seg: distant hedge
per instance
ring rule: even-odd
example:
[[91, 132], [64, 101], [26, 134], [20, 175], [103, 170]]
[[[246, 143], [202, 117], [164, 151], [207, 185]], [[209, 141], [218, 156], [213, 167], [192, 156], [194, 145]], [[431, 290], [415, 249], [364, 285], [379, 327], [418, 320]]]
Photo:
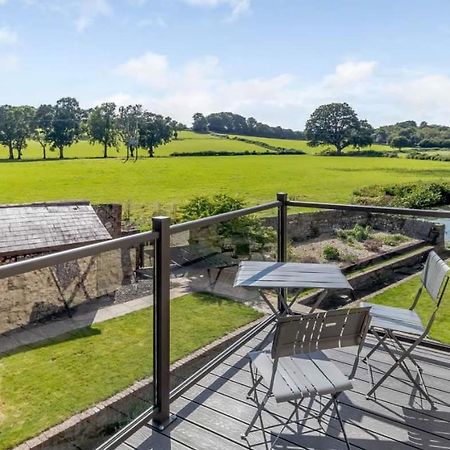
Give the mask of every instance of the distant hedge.
[[236, 140], [242, 142], [255, 145], [277, 153], [300, 154], [304, 154], [306, 153], [301, 150], [290, 148], [274, 146], [265, 142], [262, 141], [249, 139], [241, 137], [233, 137], [232, 140]]
[[449, 154], [432, 154], [421, 152], [412, 152], [405, 156], [409, 159], [427, 160], [442, 161], [450, 161], [450, 152], [447, 153]]
[[353, 202], [359, 204], [385, 206], [394, 206], [421, 209], [450, 204], [450, 182], [419, 182], [417, 183], [408, 183], [385, 185], [386, 186], [376, 185], [372, 185], [361, 188], [353, 192]]
[[256, 156], [279, 155], [303, 155], [306, 153], [300, 150], [290, 149], [282, 149], [282, 151], [275, 153], [267, 151], [266, 152], [248, 151], [227, 151], [213, 150], [193, 152], [174, 152], [170, 154], [170, 156], [177, 157], [194, 157], [201, 156], [199, 157], [218, 156]]
[[398, 157], [398, 153], [394, 151], [388, 152], [379, 151], [375, 150], [358, 150], [360, 151], [354, 150], [350, 151], [339, 154], [334, 150], [330, 150], [326, 149], [315, 153], [316, 156], [337, 156], [342, 157], [346, 156], [359, 157], [381, 157], [396, 158]]

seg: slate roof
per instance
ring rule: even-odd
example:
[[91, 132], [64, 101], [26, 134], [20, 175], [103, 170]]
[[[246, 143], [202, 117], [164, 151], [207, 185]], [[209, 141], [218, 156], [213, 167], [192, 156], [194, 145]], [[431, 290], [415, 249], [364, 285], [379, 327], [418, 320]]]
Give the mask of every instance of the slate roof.
[[16, 205], [0, 205], [0, 256], [16, 256], [49, 251], [60, 250], [83, 244], [91, 243], [111, 239], [111, 236], [98, 217], [89, 202], [57, 202], [53, 203], [39, 203]]

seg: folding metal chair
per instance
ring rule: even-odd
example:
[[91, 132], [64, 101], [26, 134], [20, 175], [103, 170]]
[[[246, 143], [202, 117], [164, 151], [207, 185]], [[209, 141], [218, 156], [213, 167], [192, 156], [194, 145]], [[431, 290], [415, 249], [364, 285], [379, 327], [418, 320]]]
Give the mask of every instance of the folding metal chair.
[[[265, 411], [273, 415], [283, 426], [275, 441], [300, 409], [306, 413], [302, 421], [314, 418], [319, 421], [320, 427], [323, 415], [330, 407], [334, 406], [348, 449], [350, 446], [338, 408], [337, 398], [343, 392], [352, 388], [352, 379], [356, 371], [370, 319], [368, 307], [343, 309], [305, 315], [280, 318], [277, 322], [271, 351], [257, 351], [248, 353], [253, 384], [247, 396], [256, 402], [257, 410], [242, 438], [246, 438], [251, 431], [265, 430], [262, 421], [262, 412]], [[346, 376], [331, 362], [321, 350], [344, 347], [358, 346], [354, 364], [350, 376]], [[293, 406], [293, 412], [285, 422], [279, 420], [279, 416], [265, 407], [271, 396], [278, 403], [287, 402]], [[329, 399], [317, 415], [310, 412], [312, 402], [307, 406], [301, 406], [304, 400], [330, 395]], [[261, 402], [258, 396], [259, 385], [267, 390]], [[253, 429], [259, 416], [262, 427]]]
[[[371, 323], [370, 330], [377, 339], [377, 343], [363, 359], [368, 365], [371, 387], [367, 395], [369, 399], [381, 385], [393, 372], [397, 368], [401, 368], [408, 378], [418, 390], [434, 408], [434, 404], [429, 394], [423, 376], [423, 370], [413, 355], [414, 350], [428, 335], [441, 304], [449, 280], [450, 268], [433, 250], [428, 256], [420, 278], [421, 284], [415, 297], [409, 309], [385, 306], [362, 302], [360, 306], [370, 306]], [[393, 359], [394, 363], [383, 375], [376, 384], [373, 384], [373, 373], [370, 358], [379, 348], [383, 348]], [[425, 327], [415, 310], [422, 295], [424, 287], [435, 304]], [[402, 333], [414, 338], [412, 345], [401, 341], [399, 337]], [[412, 372], [406, 363], [408, 359], [417, 370], [419, 381], [414, 377]], [[398, 351], [400, 356], [395, 355], [394, 349]]]

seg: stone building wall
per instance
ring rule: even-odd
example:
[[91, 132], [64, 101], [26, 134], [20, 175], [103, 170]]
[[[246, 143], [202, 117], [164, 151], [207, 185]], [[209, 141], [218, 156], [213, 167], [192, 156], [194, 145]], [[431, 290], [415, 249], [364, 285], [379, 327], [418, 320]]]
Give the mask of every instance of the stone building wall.
[[108, 231], [111, 234], [112, 238], [116, 238], [121, 237], [122, 233], [122, 204], [100, 204], [96, 205], [91, 205], [102, 223]]
[[88, 302], [93, 302], [105, 296], [113, 296], [116, 290], [122, 285], [130, 283], [134, 276], [135, 249], [109, 251], [99, 255], [67, 262], [55, 266], [34, 271], [0, 280], [0, 334], [7, 332], [27, 324], [45, 319], [52, 315]]

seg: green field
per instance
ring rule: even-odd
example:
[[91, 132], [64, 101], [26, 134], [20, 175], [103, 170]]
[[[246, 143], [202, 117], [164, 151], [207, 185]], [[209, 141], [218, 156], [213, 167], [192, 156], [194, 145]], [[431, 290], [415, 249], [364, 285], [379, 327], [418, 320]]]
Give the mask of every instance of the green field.
[[[354, 189], [370, 184], [385, 184], [399, 182], [446, 180], [450, 179], [450, 162], [411, 160], [400, 158], [323, 157], [308, 155], [263, 155], [257, 156], [166, 158], [144, 158], [137, 161], [124, 162], [122, 158], [65, 160], [8, 162], [0, 162], [0, 203], [6, 203], [71, 199], [87, 199], [94, 203], [111, 202], [120, 202], [139, 223], [148, 223], [150, 214], [163, 212], [173, 215], [176, 206], [197, 195], [224, 193], [241, 196], [250, 204], [273, 200], [277, 191], [287, 191], [291, 198], [324, 201], [348, 202]], [[186, 132], [183, 140], [170, 143], [156, 154], [170, 153], [180, 146], [186, 151], [209, 148], [216, 145], [215, 149], [240, 147], [245, 143]], [[91, 154], [94, 148], [84, 141], [67, 150], [67, 156], [82, 157], [88, 148]], [[25, 150], [31, 154], [33, 148]]]
[[[152, 318], [153, 308], [146, 309], [69, 333], [53, 340], [36, 345], [21, 348], [0, 360], [0, 450], [8, 449], [100, 401], [111, 396], [141, 379], [152, 375]], [[261, 313], [239, 303], [205, 294], [196, 293], [177, 298], [171, 302], [171, 362], [175, 361], [238, 328], [261, 317]]]
[[[188, 131], [179, 132], [179, 138], [168, 143], [156, 149], [156, 156], [169, 156], [174, 152], [190, 152], [214, 150], [217, 151], [248, 151], [265, 152], [266, 150], [256, 145], [236, 141], [207, 134], [201, 134]], [[90, 144], [89, 141], [83, 140], [65, 149], [64, 154], [67, 159], [80, 158], [101, 158], [103, 155], [103, 148], [98, 144]], [[36, 142], [30, 141], [23, 153], [23, 160], [37, 160], [42, 158], [42, 150], [40, 145]], [[109, 149], [109, 157], [113, 158], [122, 159], [127, 155], [125, 149], [122, 145], [119, 150], [113, 149]], [[6, 147], [0, 146], [0, 160], [7, 160], [8, 154]], [[47, 150], [47, 159], [58, 159], [59, 153], [56, 151]], [[139, 150], [139, 154], [142, 158], [147, 156], [146, 152]]]

